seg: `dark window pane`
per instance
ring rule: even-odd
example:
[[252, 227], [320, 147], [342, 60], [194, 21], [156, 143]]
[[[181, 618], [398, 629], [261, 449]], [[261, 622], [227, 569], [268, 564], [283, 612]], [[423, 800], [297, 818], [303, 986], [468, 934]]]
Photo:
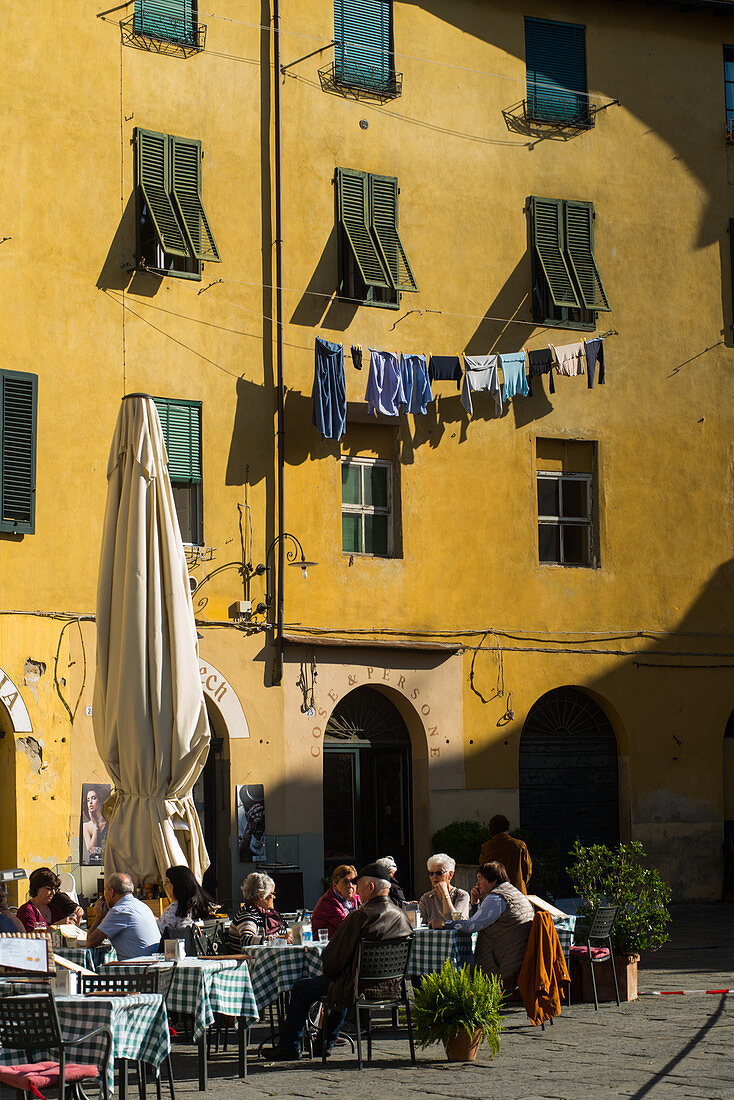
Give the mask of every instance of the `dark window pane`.
[[345, 553], [361, 553], [361, 548], [360, 530], [361, 524], [361, 516], [358, 514], [342, 513], [342, 548]]
[[367, 514], [364, 518], [365, 522], [365, 553], [387, 556], [388, 552], [388, 517], [384, 515], [371, 515]]
[[387, 507], [387, 489], [388, 471], [386, 467], [365, 467], [364, 473], [365, 489], [365, 505], [376, 507]]
[[187, 544], [198, 545], [202, 544], [201, 519], [201, 484], [180, 483], [172, 482], [173, 497], [180, 528], [182, 541]]
[[555, 525], [539, 523], [539, 561], [560, 563], [560, 538], [559, 527]]
[[588, 518], [588, 489], [586, 481], [564, 479], [562, 486], [562, 515], [566, 517], [579, 518]]
[[565, 564], [576, 565], [587, 565], [589, 558], [588, 550], [589, 538], [589, 528], [584, 525], [563, 525], [563, 559]]
[[537, 482], [538, 504], [538, 512], [539, 516], [559, 516], [559, 484], [558, 479], [539, 477]]
[[324, 799], [324, 828], [325, 858], [349, 861], [355, 859], [355, 754], [324, 752], [324, 791], [329, 791], [329, 797]]
[[342, 502], [348, 504], [361, 504], [361, 469], [360, 465], [343, 463], [342, 466]]

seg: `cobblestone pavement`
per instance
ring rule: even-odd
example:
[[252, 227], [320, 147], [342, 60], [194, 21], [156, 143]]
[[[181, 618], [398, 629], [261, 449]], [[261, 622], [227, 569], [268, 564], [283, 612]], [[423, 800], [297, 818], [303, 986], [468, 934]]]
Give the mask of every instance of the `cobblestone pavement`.
[[[481, 1047], [476, 1064], [448, 1065], [440, 1046], [418, 1052], [418, 1069], [410, 1067], [407, 1040], [393, 1036], [376, 1040], [373, 1064], [360, 1074], [348, 1049], [333, 1055], [324, 1069], [320, 1061], [272, 1064], [256, 1061], [252, 1045], [249, 1076], [244, 1082], [235, 1077], [232, 1056], [212, 1056], [210, 1091], [215, 1100], [240, 1100], [267, 1096], [312, 1098], [366, 1095], [378, 1097], [445, 1097], [454, 1100], [586, 1100], [597, 1097], [666, 1100], [734, 1098], [734, 995], [650, 996], [651, 991], [734, 987], [734, 904], [675, 906], [671, 940], [661, 951], [643, 958], [639, 970], [640, 1000], [620, 1006], [604, 1004], [597, 1013], [592, 1005], [574, 1005], [545, 1032], [530, 1026], [522, 1008], [513, 1006], [507, 1016], [500, 1055], [493, 1062]], [[183, 1052], [174, 1058], [178, 1097], [196, 1100], [196, 1057]]]

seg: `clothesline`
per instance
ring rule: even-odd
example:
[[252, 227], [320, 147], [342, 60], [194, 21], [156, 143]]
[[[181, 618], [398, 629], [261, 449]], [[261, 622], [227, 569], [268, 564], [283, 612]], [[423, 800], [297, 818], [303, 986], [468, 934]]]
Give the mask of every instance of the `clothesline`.
[[[434, 399], [431, 383], [438, 381], [456, 381], [463, 405], [469, 416], [473, 415], [472, 393], [485, 392], [494, 400], [494, 417], [501, 417], [505, 402], [518, 397], [532, 396], [532, 379], [549, 374], [549, 392], [555, 393], [553, 373], [574, 377], [586, 374], [588, 388], [593, 388], [596, 377], [601, 385], [605, 384], [604, 340], [618, 332], [609, 330], [589, 340], [531, 350], [524, 348], [517, 352], [472, 356], [409, 354], [369, 349], [369, 369], [365, 398], [369, 412], [395, 417], [403, 412], [423, 416]], [[340, 439], [346, 430], [347, 404], [343, 345], [327, 341], [317, 336], [315, 342], [315, 370], [312, 394], [313, 406], [312, 422], [325, 439]], [[352, 344], [351, 357], [355, 370], [363, 370], [363, 347]]]

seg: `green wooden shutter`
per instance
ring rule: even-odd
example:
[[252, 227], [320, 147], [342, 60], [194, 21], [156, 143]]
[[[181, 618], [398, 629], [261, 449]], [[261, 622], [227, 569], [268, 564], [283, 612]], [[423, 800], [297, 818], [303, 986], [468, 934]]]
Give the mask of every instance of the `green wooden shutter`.
[[136, 166], [138, 183], [158, 239], [163, 251], [175, 256], [190, 257], [192, 253], [184, 237], [168, 191], [168, 180], [170, 172], [169, 157], [169, 140], [168, 135], [137, 128], [135, 133], [136, 141]]
[[415, 292], [418, 288], [398, 232], [398, 182], [396, 178], [372, 175], [369, 181], [370, 220], [372, 229], [391, 281], [395, 289], [404, 291]]
[[172, 195], [191, 251], [197, 260], [220, 262], [220, 256], [201, 200], [201, 146], [199, 142], [171, 136], [172, 176]]
[[368, 177], [366, 173], [352, 170], [337, 169], [337, 177], [338, 215], [341, 228], [350, 246], [361, 277], [365, 286], [390, 288], [392, 284], [369, 229], [369, 208]]
[[584, 26], [525, 17], [525, 42], [527, 97], [528, 110], [531, 117], [543, 120], [565, 122], [581, 122], [588, 119], [588, 106]]
[[37, 406], [37, 375], [10, 371], [0, 371], [0, 531], [33, 534], [35, 523]]
[[161, 422], [168, 459], [169, 476], [172, 482], [194, 484], [202, 482], [201, 413], [201, 403], [197, 402], [162, 398], [154, 398]]
[[135, 0], [133, 28], [135, 32], [164, 40], [189, 44], [195, 44], [195, 0]]
[[336, 77], [344, 83], [367, 87], [383, 88], [391, 82], [393, 75], [391, 47], [392, 35], [392, 0], [334, 0], [334, 17], [336, 48]]
[[566, 251], [584, 305], [587, 309], [598, 311], [610, 311], [610, 305], [595, 260], [593, 248], [593, 205], [589, 203], [565, 202], [565, 225]]
[[563, 251], [563, 205], [561, 200], [532, 197], [531, 201], [531, 221], [533, 242], [537, 258], [546, 278], [553, 303], [556, 307], [579, 308], [580, 304]]

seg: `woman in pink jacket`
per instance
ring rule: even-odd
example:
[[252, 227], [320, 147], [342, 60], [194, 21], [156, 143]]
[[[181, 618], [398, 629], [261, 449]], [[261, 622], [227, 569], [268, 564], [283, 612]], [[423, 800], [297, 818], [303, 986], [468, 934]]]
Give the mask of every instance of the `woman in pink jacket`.
[[356, 890], [357, 872], [352, 865], [340, 865], [332, 873], [332, 886], [318, 901], [312, 913], [312, 928], [315, 937], [320, 929], [327, 929], [330, 937], [351, 911], [360, 906], [361, 902]]

